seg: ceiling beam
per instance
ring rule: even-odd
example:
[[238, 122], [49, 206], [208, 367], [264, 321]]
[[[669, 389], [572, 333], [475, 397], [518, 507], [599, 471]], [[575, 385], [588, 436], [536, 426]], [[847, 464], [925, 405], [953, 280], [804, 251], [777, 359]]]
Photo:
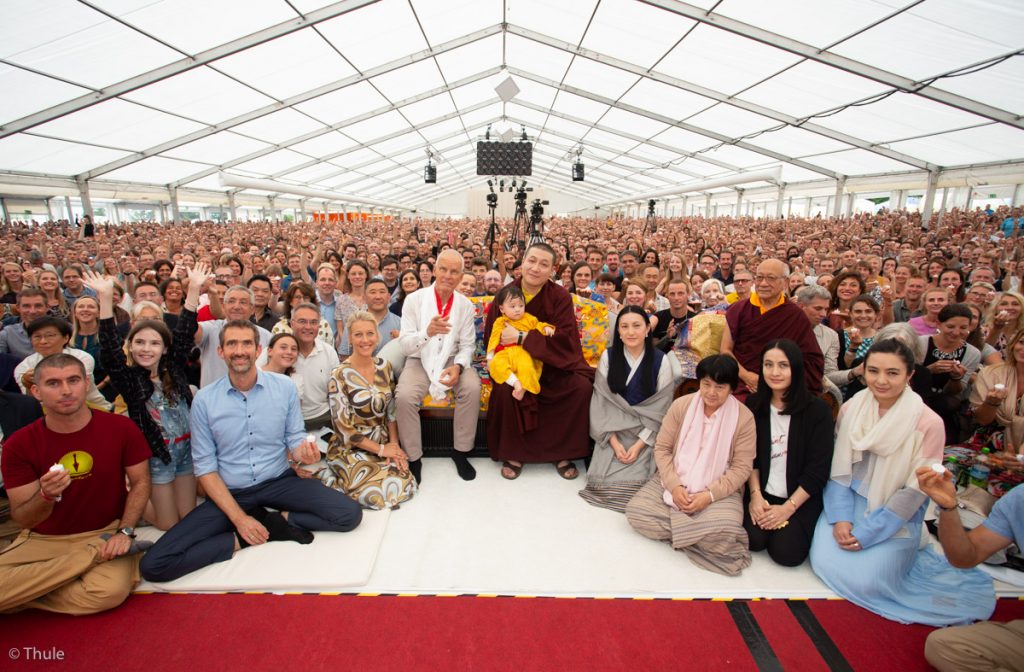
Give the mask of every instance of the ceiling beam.
[[181, 59], [133, 77], [72, 99], [0, 126], [0, 138], [25, 130], [182, 73], [339, 16], [376, 2], [378, 0], [343, 0], [298, 17], [282, 22], [246, 36]]
[[1018, 128], [1024, 128], [1024, 117], [932, 86], [931, 79], [918, 82], [861, 62], [730, 18], [677, 0], [640, 0], [644, 3], [690, 19], [794, 54], [883, 84], [904, 92], [914, 94], [930, 100]]
[[[516, 68], [508, 67], [509, 72], [541, 84], [629, 112], [715, 140], [722, 144], [733, 145], [775, 160], [786, 162], [838, 180], [840, 175], [836, 172], [772, 150], [756, 146], [748, 142], [684, 122], [678, 121], [664, 115], [659, 114], [575, 87], [569, 86]], [[701, 160], [708, 160], [707, 156]]]
[[[76, 177], [88, 180], [139, 161], [174, 149], [217, 133], [333, 92], [427, 59], [501, 32], [501, 25], [495, 25], [418, 52], [385, 63], [358, 74], [343, 78], [277, 102], [272, 103], [186, 135], [179, 137], [108, 163], [82, 174]], [[497, 66], [491, 70], [501, 70]]]
[[753, 103], [748, 102], [702, 86], [587, 49], [517, 26], [509, 25], [506, 31], [532, 41], [664, 84], [728, 105], [767, 117], [776, 121], [798, 128], [925, 170], [937, 170], [938, 166], [902, 153], [875, 145], [865, 140]]

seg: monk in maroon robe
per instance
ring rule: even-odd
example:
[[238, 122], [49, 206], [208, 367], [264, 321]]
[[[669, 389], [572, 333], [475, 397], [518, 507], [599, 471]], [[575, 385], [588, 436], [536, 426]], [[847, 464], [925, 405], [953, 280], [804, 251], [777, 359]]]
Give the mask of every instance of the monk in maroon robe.
[[[503, 330], [501, 344], [507, 345], [520, 342], [529, 355], [543, 364], [539, 395], [526, 394], [523, 400], [513, 399], [511, 385], [493, 385], [487, 417], [487, 441], [491, 459], [503, 462], [502, 475], [510, 479], [517, 477], [524, 462], [554, 462], [563, 478], [574, 478], [579, 474], [571, 460], [589, 456], [589, 410], [595, 372], [584, 360], [571, 296], [565, 289], [549, 280], [556, 255], [547, 244], [535, 244], [527, 250], [522, 266], [522, 280], [515, 281], [527, 296], [526, 312], [556, 328], [552, 337], [536, 331], [522, 333], [509, 326]], [[486, 318], [484, 341], [488, 343], [493, 325], [500, 313], [496, 304], [492, 302]]]
[[727, 328], [723, 334], [720, 352], [734, 357], [740, 365], [740, 377], [743, 384], [734, 393], [742, 399], [756, 390], [761, 371], [761, 357], [764, 346], [771, 340], [785, 338], [796, 342], [803, 354], [807, 386], [813, 394], [821, 394], [824, 359], [810, 324], [800, 307], [786, 299], [783, 291], [788, 282], [788, 267], [778, 259], [768, 259], [758, 266], [755, 281], [756, 294], [745, 300], [734, 303], [726, 313]]

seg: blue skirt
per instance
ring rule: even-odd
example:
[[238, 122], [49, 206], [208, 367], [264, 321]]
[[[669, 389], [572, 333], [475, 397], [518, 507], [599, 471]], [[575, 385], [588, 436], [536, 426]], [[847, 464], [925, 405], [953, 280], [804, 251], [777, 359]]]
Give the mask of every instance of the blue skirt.
[[[839, 548], [824, 512], [818, 519], [809, 556], [812, 568], [821, 580], [840, 596], [888, 619], [903, 623], [916, 623], [934, 626], [959, 625], [989, 618], [996, 607], [992, 578], [977, 569], [956, 569], [930, 547], [918, 550], [925, 506], [903, 528], [910, 532], [909, 536], [890, 538], [871, 547], [858, 551], [847, 551]], [[865, 515], [867, 500], [855, 492], [855, 520]]]

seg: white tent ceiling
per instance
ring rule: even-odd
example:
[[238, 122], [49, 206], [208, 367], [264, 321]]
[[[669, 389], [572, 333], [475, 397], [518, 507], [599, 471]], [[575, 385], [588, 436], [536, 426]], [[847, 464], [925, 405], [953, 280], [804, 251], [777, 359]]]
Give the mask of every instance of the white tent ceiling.
[[[226, 191], [215, 178], [219, 171], [412, 206], [483, 183], [475, 174], [475, 143], [485, 132], [524, 128], [535, 144], [533, 183], [595, 202], [610, 201], [690, 182], [781, 164], [783, 182], [1024, 163], [1023, 6], [1018, 0], [699, 0], [687, 4], [670, 0], [342, 0], [0, 0], [0, 86], [6, 101], [0, 112], [0, 175], [47, 176]], [[428, 149], [438, 156], [438, 185], [425, 185], [421, 176]], [[588, 179], [571, 183], [570, 166], [581, 143]], [[493, 88], [511, 75], [521, 93], [502, 103]]]

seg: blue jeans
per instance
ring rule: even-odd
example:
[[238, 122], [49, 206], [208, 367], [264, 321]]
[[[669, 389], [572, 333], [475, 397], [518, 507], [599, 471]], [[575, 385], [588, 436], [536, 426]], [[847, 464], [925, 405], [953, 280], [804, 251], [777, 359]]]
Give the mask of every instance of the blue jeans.
[[[168, 531], [142, 558], [140, 569], [142, 575], [147, 581], [162, 582], [174, 580], [208, 565], [231, 559], [235, 542], [235, 526], [212, 500], [207, 500]], [[343, 493], [324, 486], [319, 479], [302, 479], [290, 469], [280, 476], [250, 487], [230, 491], [241, 509], [248, 512], [262, 506], [289, 512], [289, 523], [304, 530], [347, 532], [357, 527], [361, 520], [362, 512], [358, 504]]]

